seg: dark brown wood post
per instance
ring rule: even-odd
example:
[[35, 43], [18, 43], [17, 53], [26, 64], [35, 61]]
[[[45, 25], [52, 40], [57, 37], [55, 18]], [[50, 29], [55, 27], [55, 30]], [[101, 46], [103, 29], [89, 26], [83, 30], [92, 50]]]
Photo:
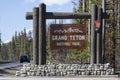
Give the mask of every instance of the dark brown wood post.
[[39, 8], [35, 7], [33, 10], [33, 64], [37, 64], [38, 66], [39, 61], [38, 63], [39, 59]]
[[39, 5], [39, 65], [43, 65], [46, 64], [46, 21], [45, 17], [46, 13], [46, 5], [42, 3], [42, 4]]
[[97, 32], [97, 57], [96, 55], [97, 59], [97, 64], [101, 64], [102, 62], [102, 8], [99, 8], [98, 11], [98, 19], [97, 19], [100, 23], [100, 27]]
[[96, 52], [96, 42], [95, 35], [96, 37], [95, 33], [95, 30], [94, 21], [97, 20], [97, 6], [94, 4], [92, 4], [91, 11], [91, 58], [90, 63], [93, 64], [96, 62], [96, 56], [95, 58]]

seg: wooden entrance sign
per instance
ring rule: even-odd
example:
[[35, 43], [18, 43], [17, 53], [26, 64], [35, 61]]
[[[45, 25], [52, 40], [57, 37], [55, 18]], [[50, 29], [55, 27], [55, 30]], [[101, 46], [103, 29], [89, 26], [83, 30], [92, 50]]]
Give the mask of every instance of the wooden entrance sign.
[[79, 49], [84, 49], [86, 46], [86, 32], [87, 34], [86, 30], [86, 26], [85, 25], [73, 24], [52, 24], [50, 27], [50, 45], [51, 49], [77, 49], [81, 50]]
[[[43, 3], [41, 4], [36, 8], [39, 8], [38, 12], [36, 14], [36, 11], [31, 12], [27, 12], [26, 17], [26, 19], [33, 19], [33, 24], [35, 29], [33, 29], [33, 34], [37, 34], [32, 38], [34, 39], [33, 46], [33, 53], [34, 57], [33, 55], [34, 60], [33, 62], [34, 64], [38, 63], [36, 57], [39, 59], [39, 65], [43, 65], [46, 64], [46, 57], [47, 59], [46, 54], [46, 19], [91, 19], [91, 37], [90, 35], [91, 40], [90, 41], [91, 47], [90, 52], [91, 50], [91, 57], [90, 62], [91, 64], [95, 64], [96, 62], [95, 62], [97, 57], [96, 56], [96, 47], [98, 48], [97, 51], [98, 56], [101, 52], [99, 51], [102, 51], [102, 55], [99, 56], [103, 58], [104, 54], [103, 55], [104, 51], [104, 47], [101, 50], [100, 46], [102, 45], [103, 47], [104, 45], [105, 44], [101, 44], [104, 42], [100, 42], [105, 40], [102, 36], [101, 36], [103, 31], [104, 34], [104, 28], [105, 27], [101, 27], [100, 32], [101, 33], [97, 33], [101, 35], [99, 36], [97, 34], [97, 37], [96, 36], [96, 33], [94, 25], [94, 21], [96, 20], [100, 20], [101, 25], [102, 25], [102, 19], [104, 19], [108, 17], [108, 15], [102, 11], [101, 11], [97, 13], [98, 9], [97, 5], [93, 4], [91, 6], [91, 13], [77, 13], [65, 12], [67, 13], [63, 12], [46, 12], [46, 5]], [[75, 34], [67, 33], [68, 34], [61, 33], [57, 32], [59, 33], [50, 33], [53, 35], [57, 35], [52, 37], [54, 38], [53, 39], [51, 44], [54, 44], [58, 42], [64, 42], [57, 45], [59, 46], [52, 46], [52, 45], [50, 46], [54, 49], [55, 47], [56, 49], [59, 48], [72, 48], [72, 49], [74, 48], [78, 49], [77, 48], [81, 49], [85, 47], [86, 46], [83, 46], [85, 40], [82, 38], [85, 38], [86, 40], [86, 37], [82, 37], [86, 35], [81, 33], [82, 34], [73, 33]], [[76, 27], [74, 29], [73, 25], [67, 25], [67, 26], [69, 26], [72, 28], [66, 27], [66, 26], [66, 25], [62, 25], [59, 26], [57, 25], [58, 28], [62, 26], [63, 27], [65, 26], [65, 30], [67, 30], [71, 29], [71, 33], [73, 28], [73, 30], [76, 30]], [[100, 38], [100, 39], [97, 40], [101, 40], [99, 41], [96, 41], [96, 39], [98, 36]], [[73, 47], [73, 43], [71, 42], [75, 42], [75, 46]], [[36, 33], [36, 30], [39, 29], [39, 32]], [[62, 46], [64, 45], [69, 45], [71, 46]], [[79, 28], [80, 26], [77, 29], [81, 30], [80, 29], [82, 28]], [[101, 19], [101, 20], [99, 19], [96, 18], [102, 18]], [[63, 40], [58, 40], [60, 39], [65, 39]], [[64, 44], [65, 41], [66, 42], [67, 41], [67, 43]], [[66, 37], [61, 37], [61, 36], [65, 36]], [[95, 42], [98, 42], [99, 43], [99, 44], [98, 44]], [[76, 42], [78, 42], [78, 46], [77, 44]], [[40, 26], [39, 27], [39, 28], [36, 27]], [[57, 36], [58, 34], [60, 36]], [[99, 27], [98, 25], [97, 27]], [[54, 28], [53, 26], [52, 28]], [[85, 26], [84, 28], [86, 28]], [[101, 37], [102, 37], [101, 39], [100, 36]], [[38, 43], [37, 41], [38, 39]], [[72, 44], [72, 46], [70, 45]], [[96, 61], [98, 62], [100, 61]], [[97, 16], [98, 14], [98, 17]], [[37, 38], [34, 38], [35, 37]], [[67, 36], [67, 39], [66, 38]], [[81, 40], [82, 39], [84, 40]], [[38, 55], [40, 56], [37, 56]], [[100, 44], [99, 46], [100, 43], [101, 45]]]

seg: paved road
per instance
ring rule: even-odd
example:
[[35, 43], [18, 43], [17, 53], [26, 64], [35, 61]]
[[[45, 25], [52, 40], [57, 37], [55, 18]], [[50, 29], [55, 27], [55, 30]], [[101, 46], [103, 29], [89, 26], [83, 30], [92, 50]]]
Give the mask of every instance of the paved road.
[[[15, 72], [20, 69], [21, 66], [27, 62], [21, 63], [18, 61], [16, 62], [12, 62], [4, 63], [0, 63], [0, 77], [2, 76], [9, 75], [13, 75], [14, 74], [15, 76]], [[0, 79], [0, 80], [1, 80], [2, 79]]]
[[25, 63], [20, 63], [19, 61], [17, 62], [4, 63], [2, 64], [1, 62], [0, 67], [1, 70], [4, 69], [8, 68], [13, 67], [19, 66], [24, 64]]
[[28, 78], [24, 77], [15, 77], [11, 78], [13, 77], [9, 77], [3, 78], [5, 77], [0, 77], [0, 80], [120, 80], [120, 78], [88, 78], [90, 77], [84, 78], [58, 78], [52, 77], [53, 78], [44, 77], [46, 78], [36, 77], [26, 77]]
[[[20, 66], [26, 63], [26, 62], [21, 63], [18, 61], [14, 62], [6, 63], [0, 63], [0, 70], [8, 68]], [[30, 62], [32, 63], [32, 59]]]

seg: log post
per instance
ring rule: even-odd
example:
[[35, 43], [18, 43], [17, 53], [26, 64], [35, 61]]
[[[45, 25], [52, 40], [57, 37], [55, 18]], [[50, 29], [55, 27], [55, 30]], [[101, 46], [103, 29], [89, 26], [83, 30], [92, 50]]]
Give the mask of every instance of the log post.
[[102, 62], [102, 8], [99, 8], [98, 11], [98, 19], [96, 19], [100, 22], [100, 26], [97, 32], [97, 57], [96, 55], [97, 59], [97, 64], [101, 64]]
[[95, 58], [96, 54], [96, 38], [95, 40], [96, 35], [94, 23], [95, 20], [97, 20], [97, 6], [94, 4], [92, 4], [91, 11], [91, 56], [90, 63], [93, 64], [96, 62], [96, 56]]
[[42, 4], [39, 5], [39, 65], [43, 65], [46, 64], [46, 21], [45, 17], [46, 13], [46, 5], [42, 3]]
[[39, 61], [38, 63], [39, 59], [39, 8], [35, 7], [33, 10], [33, 64], [37, 64], [38, 66]]

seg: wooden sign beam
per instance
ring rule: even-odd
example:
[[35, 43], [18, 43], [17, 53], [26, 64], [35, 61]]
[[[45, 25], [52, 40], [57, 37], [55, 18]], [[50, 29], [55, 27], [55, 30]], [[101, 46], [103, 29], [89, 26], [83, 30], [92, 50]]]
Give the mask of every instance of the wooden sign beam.
[[46, 15], [46, 19], [90, 19], [91, 18], [91, 14], [89, 13], [70, 13], [56, 12], [47, 12]]
[[[67, 13], [59, 12], [46, 12], [45, 18], [48, 19], [90, 19], [91, 18], [91, 14], [89, 13], [69, 13], [65, 12]], [[31, 12], [27, 12], [26, 15], [26, 19], [33, 19], [33, 13]]]
[[[91, 13], [71, 13], [73, 12], [69, 13], [65, 12], [67, 13], [59, 12], [46, 12], [45, 17], [47, 19], [91, 19]], [[30, 20], [33, 19], [33, 13], [31, 12], [27, 12], [26, 15], [26, 19]], [[108, 18], [109, 16], [105, 13], [103, 13], [102, 16], [102, 18]]]

